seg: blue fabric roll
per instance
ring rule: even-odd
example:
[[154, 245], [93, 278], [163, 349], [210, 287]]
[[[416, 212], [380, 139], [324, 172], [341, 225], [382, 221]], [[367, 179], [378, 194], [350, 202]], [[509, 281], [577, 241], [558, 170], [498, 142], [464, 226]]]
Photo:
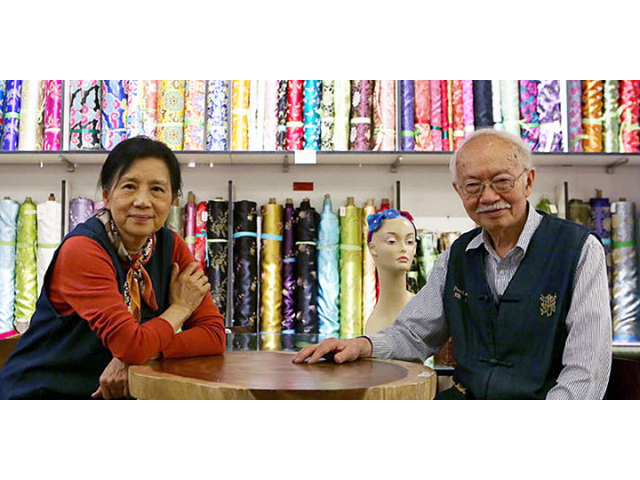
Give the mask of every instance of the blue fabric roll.
[[110, 150], [126, 138], [127, 97], [124, 85], [124, 80], [102, 80], [102, 123], [101, 142], [103, 150]]
[[229, 82], [225, 80], [208, 80], [207, 93], [207, 123], [206, 127], [207, 143], [207, 149], [210, 151], [224, 151], [228, 150], [229, 122], [228, 114], [229, 108]]
[[340, 226], [338, 217], [332, 210], [332, 203], [330, 199], [325, 198], [318, 228], [318, 311], [320, 339], [332, 337], [339, 338], [340, 328], [339, 320], [340, 316], [339, 305], [340, 278], [339, 259]]
[[0, 135], [2, 134], [4, 121], [4, 107], [5, 101], [6, 85], [6, 81], [4, 80], [0, 80]]
[[18, 202], [11, 200], [0, 200], [0, 334], [14, 330], [15, 271], [16, 253], [17, 217], [19, 208]]
[[305, 80], [304, 83], [303, 105], [304, 139], [303, 149], [319, 150], [321, 127], [320, 105], [321, 99], [321, 80]]
[[17, 150], [19, 135], [19, 123], [21, 104], [21, 98], [22, 80], [6, 80], [6, 87], [4, 113], [4, 121], [2, 141], [2, 150], [7, 151], [13, 151]]

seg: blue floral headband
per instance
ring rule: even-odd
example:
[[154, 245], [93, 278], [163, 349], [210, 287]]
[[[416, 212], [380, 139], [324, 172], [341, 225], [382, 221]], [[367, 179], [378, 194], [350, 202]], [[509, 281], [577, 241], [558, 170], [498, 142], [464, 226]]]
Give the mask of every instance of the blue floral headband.
[[379, 212], [372, 214], [367, 217], [368, 231], [368, 237], [367, 242], [369, 243], [371, 240], [372, 234], [380, 228], [382, 224], [385, 219], [392, 219], [397, 218], [401, 216], [408, 219], [411, 223], [415, 230], [417, 236], [417, 230], [414, 223], [413, 217], [407, 212], [403, 211], [399, 211], [395, 209], [386, 209]]

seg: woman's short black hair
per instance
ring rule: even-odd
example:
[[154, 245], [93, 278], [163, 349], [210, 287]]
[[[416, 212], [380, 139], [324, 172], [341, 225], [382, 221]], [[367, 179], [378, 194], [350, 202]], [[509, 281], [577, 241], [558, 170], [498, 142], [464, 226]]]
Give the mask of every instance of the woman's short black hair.
[[114, 147], [108, 155], [102, 167], [99, 180], [100, 186], [103, 190], [110, 190], [126, 172], [135, 160], [143, 158], [156, 158], [164, 161], [169, 171], [173, 197], [176, 198], [182, 194], [182, 180], [179, 162], [174, 152], [162, 142], [154, 140], [145, 136], [138, 136], [123, 141]]

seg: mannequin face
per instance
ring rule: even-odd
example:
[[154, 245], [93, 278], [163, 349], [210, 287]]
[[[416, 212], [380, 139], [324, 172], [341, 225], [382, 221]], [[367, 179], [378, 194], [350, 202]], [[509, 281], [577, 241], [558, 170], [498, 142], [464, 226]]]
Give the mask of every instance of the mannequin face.
[[409, 271], [417, 248], [415, 231], [413, 226], [409, 220], [403, 217], [396, 217], [398, 218], [384, 220], [380, 229], [373, 233], [371, 240], [368, 246], [379, 270], [404, 271]]

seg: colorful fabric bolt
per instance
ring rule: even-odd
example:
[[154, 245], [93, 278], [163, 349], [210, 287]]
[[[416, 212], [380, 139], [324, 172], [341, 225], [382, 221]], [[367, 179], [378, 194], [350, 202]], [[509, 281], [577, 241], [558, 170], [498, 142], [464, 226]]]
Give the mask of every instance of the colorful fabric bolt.
[[126, 139], [127, 97], [123, 80], [102, 80], [102, 123], [101, 142], [103, 150], [111, 150], [122, 141]]
[[568, 98], [568, 118], [569, 146], [569, 151], [574, 152], [583, 152], [583, 146], [582, 113], [582, 82], [579, 80], [567, 80]]
[[61, 150], [62, 107], [62, 103], [63, 89], [61, 80], [46, 80], [44, 94], [45, 98], [44, 119], [43, 144], [43, 150], [48, 151], [56, 151]]
[[320, 114], [321, 98], [322, 89], [320, 80], [305, 80], [303, 87], [303, 121], [304, 125], [303, 138], [303, 149], [320, 150], [321, 125], [321, 118]]
[[207, 149], [210, 151], [228, 151], [229, 125], [229, 82], [224, 80], [208, 80], [207, 95]]
[[184, 136], [184, 150], [193, 151], [201, 151], [205, 150], [205, 131], [206, 109], [206, 80], [187, 80], [185, 87], [185, 113]]
[[303, 123], [303, 92], [304, 80], [288, 80], [287, 96], [286, 151], [303, 150], [304, 121]]
[[70, 148], [73, 150], [97, 150], [101, 148], [101, 140], [102, 118], [101, 111], [102, 97], [101, 80], [71, 80], [70, 83], [71, 100], [70, 105]]
[[20, 115], [21, 105], [22, 80], [7, 80], [6, 85], [4, 115], [4, 119], [2, 143], [2, 150], [7, 151], [13, 151], [17, 150], [19, 138]]
[[537, 106], [540, 125], [540, 135], [538, 145], [538, 151], [545, 152], [558, 152], [562, 151], [563, 145], [562, 128], [561, 121], [562, 120], [561, 111], [560, 86], [558, 80], [540, 80], [538, 91], [538, 99]]
[[44, 92], [44, 82], [41, 80], [23, 80], [21, 99], [18, 151], [38, 151], [42, 150], [43, 134]]
[[401, 149], [404, 151], [413, 151], [415, 148], [415, 85], [414, 80], [400, 80], [401, 90], [401, 97], [402, 101], [401, 108]]
[[156, 132], [157, 139], [165, 144], [173, 150], [182, 150], [184, 143], [185, 94], [185, 80], [160, 80], [158, 88], [158, 110]]
[[339, 307], [340, 285], [340, 271], [339, 267], [340, 255], [339, 247], [340, 237], [340, 228], [338, 216], [333, 212], [331, 199], [325, 197], [318, 227], [318, 313], [319, 331], [321, 339], [340, 336], [340, 314]]
[[640, 150], [640, 127], [639, 123], [640, 111], [640, 81], [636, 80], [621, 80], [621, 102], [622, 106], [621, 123], [622, 148], [624, 153], [638, 153]]
[[540, 125], [537, 102], [538, 98], [538, 80], [519, 80], [520, 94], [520, 103], [521, 135], [524, 141], [532, 151], [536, 151], [538, 147], [538, 143], [540, 134]]
[[127, 101], [126, 126], [126, 138], [131, 138], [145, 134], [144, 124], [145, 106], [145, 84], [143, 80], [125, 80], [124, 83]]

